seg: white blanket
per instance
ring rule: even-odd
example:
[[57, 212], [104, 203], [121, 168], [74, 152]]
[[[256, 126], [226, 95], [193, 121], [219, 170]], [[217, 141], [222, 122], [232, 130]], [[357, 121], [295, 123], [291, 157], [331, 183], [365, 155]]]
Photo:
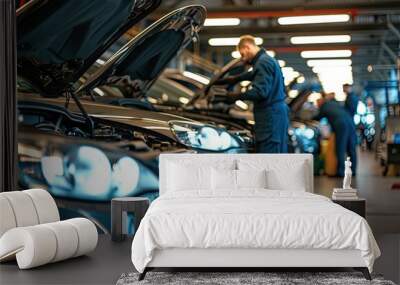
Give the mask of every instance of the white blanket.
[[208, 195], [204, 192], [200, 195], [195, 191], [165, 194], [154, 201], [142, 221], [134, 238], [132, 246], [132, 261], [136, 269], [141, 273], [152, 258], [155, 249], [178, 248], [258, 248], [289, 249], [359, 249], [367, 266], [372, 273], [373, 261], [380, 256], [380, 252], [369, 226], [364, 218], [332, 202], [326, 197], [305, 192], [249, 189], [248, 191], [240, 191], [221, 193], [216, 198], [215, 193]]

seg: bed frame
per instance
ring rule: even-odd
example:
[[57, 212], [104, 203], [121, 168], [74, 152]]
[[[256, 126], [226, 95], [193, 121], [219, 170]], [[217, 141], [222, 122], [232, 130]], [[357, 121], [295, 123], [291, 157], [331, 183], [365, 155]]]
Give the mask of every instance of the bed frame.
[[156, 250], [154, 253], [153, 259], [139, 276], [139, 280], [143, 280], [147, 272], [157, 268], [169, 269], [174, 268], [196, 269], [200, 268], [209, 271], [222, 268], [237, 271], [252, 271], [255, 269], [262, 271], [261, 269], [282, 268], [288, 271], [295, 268], [320, 268], [332, 269], [337, 268], [352, 268], [363, 273], [364, 277], [368, 280], [372, 279], [359, 250], [331, 250], [309, 249], [239, 249], [235, 248], [229, 249], [194, 249], [170, 248], [172, 249]]
[[[221, 248], [217, 249], [213, 248], [207, 249], [181, 248], [171, 248], [169, 249], [156, 250], [152, 260], [145, 269], [139, 276], [139, 280], [143, 280], [147, 272], [154, 269], [163, 269], [180, 268], [189, 269], [200, 268], [209, 271], [213, 271], [213, 269], [228, 268], [232, 271], [251, 271], [260, 269], [283, 268], [290, 272], [290, 268], [311, 268], [309, 269], [322, 268], [330, 269], [339, 268], [352, 268], [362, 272], [367, 281], [372, 279], [359, 250], [340, 250], [318, 249], [255, 249]], [[255, 155], [259, 159], [264, 159], [272, 162], [278, 160], [304, 161], [307, 172], [308, 179], [306, 192], [313, 192], [313, 157], [309, 154], [231, 154], [224, 155], [224, 159], [254, 159]], [[220, 159], [224, 154], [160, 154], [160, 196], [167, 191], [166, 187], [168, 178], [167, 171], [167, 161], [178, 159], [181, 161], [186, 159], [191, 161], [195, 160], [206, 161], [211, 164], [216, 160]]]

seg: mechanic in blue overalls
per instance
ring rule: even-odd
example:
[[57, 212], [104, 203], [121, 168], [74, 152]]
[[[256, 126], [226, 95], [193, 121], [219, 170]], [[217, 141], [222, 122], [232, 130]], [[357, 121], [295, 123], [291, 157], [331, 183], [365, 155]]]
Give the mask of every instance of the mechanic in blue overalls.
[[285, 92], [283, 76], [278, 62], [273, 58], [268, 55], [264, 49], [257, 46], [253, 36], [247, 35], [241, 37], [237, 47], [243, 61], [253, 66], [252, 70], [236, 76], [223, 79], [218, 83], [233, 83], [247, 80], [251, 81], [250, 89], [243, 93], [227, 93], [231, 100], [247, 100], [252, 101], [254, 105], [253, 110], [255, 122], [255, 135], [256, 151], [259, 153], [286, 153], [288, 141], [288, 108], [285, 102]]
[[352, 171], [354, 176], [356, 173], [357, 160], [356, 145], [356, 131], [353, 119], [345, 108], [334, 99], [335, 95], [333, 92], [328, 94], [324, 94], [324, 97], [319, 100], [318, 99], [319, 113], [314, 119], [319, 120], [326, 117], [335, 135], [335, 146], [337, 161], [337, 176], [344, 177], [344, 165], [346, 154], [350, 157], [352, 164]]
[[343, 87], [343, 91], [346, 95], [345, 106], [346, 110], [348, 111], [352, 118], [354, 118], [354, 116], [357, 112], [357, 108], [359, 101], [359, 100], [358, 96], [354, 93], [352, 89], [352, 85], [348, 84], [344, 84]]

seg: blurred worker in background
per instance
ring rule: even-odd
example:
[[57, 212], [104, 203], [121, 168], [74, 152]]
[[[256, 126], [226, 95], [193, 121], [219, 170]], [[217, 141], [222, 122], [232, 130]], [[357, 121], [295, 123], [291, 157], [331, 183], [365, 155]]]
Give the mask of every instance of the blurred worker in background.
[[248, 100], [253, 102], [254, 106], [253, 110], [255, 122], [255, 135], [256, 151], [260, 153], [287, 153], [287, 139], [289, 119], [288, 118], [288, 108], [285, 102], [285, 92], [283, 76], [278, 62], [267, 54], [265, 50], [256, 45], [254, 36], [246, 35], [240, 38], [237, 48], [241, 55], [241, 60], [253, 66], [251, 71], [235, 76], [228, 77], [218, 81], [219, 84], [234, 84], [241, 81], [247, 80], [251, 81], [251, 85], [247, 91], [243, 93], [227, 93], [232, 101], [241, 100]]
[[356, 145], [356, 132], [353, 117], [351, 117], [349, 112], [335, 100], [335, 93], [327, 93], [329, 94], [324, 94], [322, 98], [318, 100], [319, 114], [313, 119], [319, 120], [326, 117], [335, 135], [335, 146], [337, 161], [337, 176], [344, 177], [344, 164], [346, 156], [350, 156], [352, 164], [352, 171], [354, 176], [356, 173], [357, 160]]
[[353, 92], [353, 88], [352, 85], [348, 84], [344, 84], [343, 87], [343, 91], [346, 95], [345, 106], [346, 109], [354, 120], [354, 116], [357, 112], [357, 108], [359, 100], [358, 96]]

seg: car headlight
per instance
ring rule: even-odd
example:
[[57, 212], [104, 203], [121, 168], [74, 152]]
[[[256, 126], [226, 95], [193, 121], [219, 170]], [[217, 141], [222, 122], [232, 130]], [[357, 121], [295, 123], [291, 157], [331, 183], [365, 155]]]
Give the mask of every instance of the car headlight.
[[296, 135], [304, 137], [309, 140], [313, 139], [315, 136], [315, 131], [313, 129], [306, 127], [300, 127], [295, 130]]
[[107, 149], [96, 145], [73, 143], [56, 143], [48, 142], [46, 147], [38, 151], [37, 147], [27, 143], [23, 144], [25, 150], [24, 161], [20, 161], [19, 165], [20, 169], [20, 175], [24, 186], [32, 188], [37, 187], [42, 187], [47, 188], [50, 193], [60, 197], [64, 197], [89, 200], [106, 201], [115, 197], [134, 196], [138, 196], [148, 192], [158, 191], [158, 176], [155, 170], [145, 162], [130, 156], [126, 152], [115, 149]]
[[170, 124], [171, 129], [175, 135], [179, 142], [187, 146], [198, 149], [212, 151], [223, 151], [227, 150], [231, 148], [235, 148], [240, 147], [238, 140], [232, 135], [225, 130], [216, 128], [210, 125], [199, 124], [191, 122], [175, 121], [171, 121]]

